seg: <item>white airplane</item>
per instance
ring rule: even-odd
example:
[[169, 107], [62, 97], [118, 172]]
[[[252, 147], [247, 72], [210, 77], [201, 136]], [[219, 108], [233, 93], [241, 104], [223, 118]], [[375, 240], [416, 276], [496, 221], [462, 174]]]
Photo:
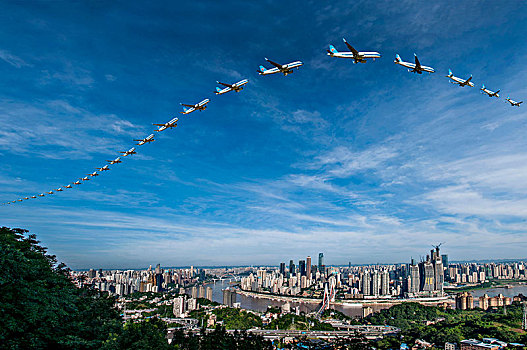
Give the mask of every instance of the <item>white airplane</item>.
[[485, 85], [483, 84], [481, 89], [480, 89], [482, 93], [486, 94], [490, 97], [495, 97], [499, 98], [499, 94], [500, 90], [498, 90], [495, 92], [493, 92], [485, 87]]
[[134, 141], [138, 141], [138, 143], [137, 145], [141, 146], [147, 143], [153, 142], [154, 140], [154, 134], [151, 134], [145, 138], [141, 140], [137, 139], [134, 139]]
[[50, 192], [46, 192], [51, 195], [51, 194], [55, 193], [52, 191], [48, 191]]
[[520, 104], [524, 102], [523, 101], [519, 101], [519, 102], [513, 100], [508, 97], [505, 100], [510, 103], [511, 106], [515, 106], [520, 107]]
[[200, 102], [194, 105], [185, 104], [181, 103], [182, 106], [184, 106], [183, 109], [184, 111], [179, 113], [185, 114], [188, 114], [196, 110], [204, 111], [207, 107], [207, 102], [208, 104], [210, 100], [209, 99], [205, 99]]
[[80, 178], [79, 179], [79, 180], [84, 181], [90, 181], [90, 179], [87, 175], [86, 177]]
[[381, 57], [380, 53], [376, 52], [359, 52], [354, 48], [343, 38], [344, 42], [350, 51], [348, 52], [341, 52], [337, 51], [333, 45], [329, 45], [329, 50], [327, 50], [329, 56], [334, 57], [345, 58], [349, 58], [353, 59], [355, 64], [360, 62], [361, 63], [366, 63], [366, 58], [371, 58], [374, 60]]
[[111, 160], [107, 160], [107, 163], [108, 161], [110, 165], [119, 164], [117, 163], [122, 163], [121, 159], [120, 158], [120, 157], [115, 158], [117, 159]]
[[408, 71], [420, 74], [424, 71], [429, 73], [433, 73], [435, 72], [433, 68], [431, 67], [421, 65], [418, 59], [416, 54], [414, 53], [415, 60], [415, 64], [413, 63], [402, 61], [402, 60], [398, 54], [396, 54], [396, 60], [393, 62], [395, 63], [405, 67], [408, 68]]
[[72, 184], [76, 185], [80, 185], [83, 183], [81, 181], [77, 181]]
[[16, 203], [16, 200], [14, 200], [10, 203]]
[[93, 177], [99, 176], [99, 175], [95, 170], [93, 173], [87, 174], [88, 176]]
[[43, 197], [46, 195], [42, 193], [38, 195], [40, 196], [38, 197]]
[[[118, 152], [124, 155], [122, 156], [126, 156], [138, 153], [135, 151], [135, 147], [134, 147], [129, 150], [125, 152]], [[96, 176], [98, 175], [94, 175], [92, 176]]]
[[449, 73], [446, 77], [452, 80], [451, 83], [453, 84], [457, 84], [461, 87], [470, 86], [470, 87], [474, 87], [474, 85], [471, 81], [472, 77], [472, 75], [467, 79], [465, 80], [461, 78], [454, 76], [451, 70], [449, 68]]
[[24, 197], [24, 200], [29, 200], [29, 197]]
[[221, 89], [217, 86], [216, 89], [215, 95], [219, 95], [232, 91], [238, 92], [242, 90], [244, 85], [248, 83], [248, 81], [249, 80], [245, 79], [233, 84], [228, 84], [217, 81], [218, 84], [225, 86], [225, 88]]
[[156, 130], [154, 131], [158, 132], [163, 131], [168, 128], [172, 128], [177, 127], [177, 123], [178, 119], [179, 118], [175, 117], [168, 122], [163, 124], [152, 124], [160, 127]]
[[24, 199], [19, 199], [16, 201], [22, 202], [23, 200]]
[[293, 72], [293, 68], [295, 68], [300, 69], [298, 68], [304, 64], [300, 61], [296, 61], [283, 65], [277, 63], [265, 58], [265, 60], [272, 64], [276, 68], [266, 69], [264, 66], [260, 65], [258, 72], [260, 75], [264, 75], [273, 74], [281, 72], [282, 73], [286, 76], [291, 73]]
[[59, 187], [60, 188], [55, 189], [55, 191], [59, 192], [63, 191], [63, 189]]
[[106, 165], [101, 168], [96, 168], [97, 170], [102, 171], [106, 171], [110, 170], [109, 166], [107, 165]]
[[69, 185], [64, 186], [64, 188], [72, 188], [71, 184], [67, 184]]
[[38, 197], [34, 195], [30, 197], [32, 198], [33, 199], [37, 198]]

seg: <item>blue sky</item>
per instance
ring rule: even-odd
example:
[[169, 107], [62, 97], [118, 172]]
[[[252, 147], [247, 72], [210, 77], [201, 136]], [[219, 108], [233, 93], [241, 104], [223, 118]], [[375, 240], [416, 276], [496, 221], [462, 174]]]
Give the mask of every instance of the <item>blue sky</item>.
[[[152, 144], [140, 147], [138, 153], [94, 180], [60, 194], [0, 207], [0, 225], [28, 228], [62, 261], [74, 268], [141, 267], [157, 263], [167, 266], [190, 265], [273, 264], [324, 252], [328, 264], [403, 262], [427, 253], [431, 244], [442, 243], [451, 260], [498, 258], [526, 258], [527, 180], [527, 107], [512, 108], [501, 99], [489, 98], [477, 92], [481, 84], [519, 101], [527, 98], [527, 45], [527, 5], [520, 1], [412, 2], [372, 1], [291, 2], [203, 1], [198, 3], [184, 2], [7, 2], [1, 11], [0, 60], [0, 202], [37, 194], [72, 182], [133, 145], [132, 139], [146, 137], [154, 128], [150, 125], [180, 116], [179, 127], [161, 133]], [[330, 43], [343, 50], [343, 37], [359, 49], [380, 51], [383, 58], [362, 65], [328, 57], [325, 50]], [[259, 76], [256, 70], [266, 57], [283, 63], [301, 59], [305, 66], [288, 76]], [[418, 76], [392, 63], [396, 52], [409, 61], [415, 51], [423, 64], [435, 66], [437, 74]], [[243, 92], [214, 97], [215, 81], [233, 82], [243, 78], [251, 80]], [[445, 76], [450, 67], [457, 76], [472, 76], [477, 88], [460, 88], [449, 83]], [[208, 110], [182, 116], [180, 102], [192, 103], [211, 97]]]

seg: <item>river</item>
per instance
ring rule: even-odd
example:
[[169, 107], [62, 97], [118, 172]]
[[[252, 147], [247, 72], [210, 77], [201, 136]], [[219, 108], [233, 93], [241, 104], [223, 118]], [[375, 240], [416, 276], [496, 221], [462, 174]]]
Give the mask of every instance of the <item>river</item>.
[[[259, 311], [263, 312], [270, 306], [280, 307], [286, 303], [283, 301], [272, 300], [265, 298], [261, 298], [237, 294], [237, 300], [244, 309]], [[471, 291], [476, 305], [478, 304], [478, 298], [486, 294], [492, 297], [502, 294], [507, 297], [512, 297], [520, 294], [527, 295], [527, 285], [514, 285], [513, 288], [497, 287]], [[362, 305], [359, 303], [352, 305], [332, 305], [333, 308], [351, 317], [362, 317]], [[222, 290], [230, 286], [230, 283], [226, 281], [219, 281], [219, 282], [208, 284], [213, 290], [213, 301], [223, 304], [223, 294]], [[298, 308], [302, 312], [309, 313], [317, 310], [320, 305], [309, 303], [290, 302], [291, 307]], [[374, 312], [390, 307], [390, 304], [368, 304], [372, 308]]]

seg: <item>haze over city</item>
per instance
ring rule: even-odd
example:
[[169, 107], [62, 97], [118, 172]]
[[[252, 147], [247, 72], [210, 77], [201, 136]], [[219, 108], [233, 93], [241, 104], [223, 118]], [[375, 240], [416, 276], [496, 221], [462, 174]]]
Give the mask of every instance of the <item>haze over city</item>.
[[[153, 124], [179, 117], [178, 127], [156, 134], [156, 140], [99, 177], [72, 190], [0, 208], [1, 225], [28, 229], [71, 268], [140, 268], [159, 263], [163, 266], [271, 265], [324, 252], [327, 265], [408, 262], [440, 243], [451, 260], [526, 258], [527, 174], [526, 106], [512, 107], [503, 100], [508, 96], [519, 101], [527, 98], [526, 4], [522, 2], [442, 2], [438, 3], [388, 2], [304, 2], [301, 9], [294, 3], [272, 2], [210, 2], [139, 5], [130, 2], [6, 3], [0, 17], [4, 27], [0, 35], [0, 203], [70, 184], [134, 145], [132, 139], [144, 138], [154, 130]], [[326, 56], [329, 43], [344, 51], [343, 37], [360, 50], [381, 52], [382, 57], [363, 64]], [[264, 58], [284, 63], [300, 60], [305, 64], [291, 75], [258, 76], [258, 65], [270, 66]], [[415, 53], [437, 73], [416, 75], [393, 63], [396, 54], [411, 62]], [[214, 96], [216, 81], [235, 82], [242, 79], [250, 80], [242, 92]], [[181, 103], [196, 103], [207, 97], [211, 100], [206, 111], [181, 116]], [[448, 68], [463, 79], [472, 75], [475, 86], [462, 88], [448, 83]], [[480, 92], [481, 85], [500, 91], [501, 98], [490, 98]]]

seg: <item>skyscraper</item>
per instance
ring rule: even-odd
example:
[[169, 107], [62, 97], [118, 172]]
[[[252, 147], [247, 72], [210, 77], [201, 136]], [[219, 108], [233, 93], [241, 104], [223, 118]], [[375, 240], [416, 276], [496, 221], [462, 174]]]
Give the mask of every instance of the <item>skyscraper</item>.
[[305, 276], [306, 274], [306, 264], [305, 260], [299, 260], [299, 272], [300, 276]]
[[289, 275], [291, 276], [295, 275], [295, 265], [293, 260], [290, 260], [289, 267]]
[[280, 264], [280, 275], [281, 273], [284, 277], [285, 275], [285, 263], [283, 262], [281, 263]]
[[324, 255], [323, 253], [319, 253], [318, 258], [318, 270], [320, 273], [324, 273]]
[[309, 255], [306, 260], [306, 275], [308, 279], [311, 279], [311, 268], [312, 264], [311, 262], [311, 258]]

